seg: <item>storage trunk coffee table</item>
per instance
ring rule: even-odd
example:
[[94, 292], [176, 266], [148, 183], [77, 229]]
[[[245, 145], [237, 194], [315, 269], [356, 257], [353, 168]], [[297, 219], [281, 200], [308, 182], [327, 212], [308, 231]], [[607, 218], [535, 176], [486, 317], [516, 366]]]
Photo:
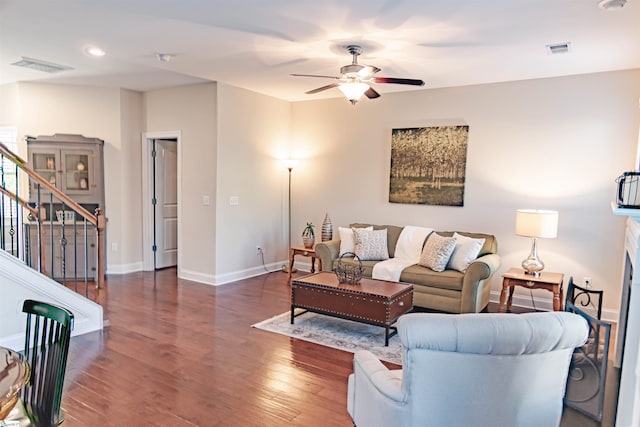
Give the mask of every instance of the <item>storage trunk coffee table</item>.
[[[388, 346], [389, 338], [397, 334], [397, 329], [392, 326], [400, 316], [412, 310], [413, 306], [413, 284], [399, 283], [366, 278], [362, 278], [359, 284], [340, 283], [333, 272], [322, 272], [301, 277], [293, 280], [291, 286], [291, 325], [296, 317], [308, 311], [383, 327], [385, 328], [385, 346]], [[303, 312], [295, 313], [295, 308], [303, 308]]]

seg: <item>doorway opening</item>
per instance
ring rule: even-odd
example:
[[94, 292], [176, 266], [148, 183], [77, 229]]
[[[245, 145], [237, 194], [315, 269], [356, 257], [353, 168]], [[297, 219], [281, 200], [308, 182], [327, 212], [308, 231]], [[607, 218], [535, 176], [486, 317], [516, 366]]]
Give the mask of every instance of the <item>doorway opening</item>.
[[142, 139], [143, 205], [143, 270], [150, 271], [167, 268], [180, 266], [180, 213], [181, 207], [179, 190], [180, 172], [180, 132], [157, 132], [144, 134]]

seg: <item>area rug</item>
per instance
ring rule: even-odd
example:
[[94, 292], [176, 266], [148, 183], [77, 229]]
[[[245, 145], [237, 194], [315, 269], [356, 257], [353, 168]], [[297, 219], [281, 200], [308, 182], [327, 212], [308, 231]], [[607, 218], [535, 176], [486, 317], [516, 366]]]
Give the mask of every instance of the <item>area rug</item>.
[[398, 335], [391, 338], [388, 347], [384, 347], [384, 328], [309, 312], [296, 316], [294, 325], [290, 325], [290, 312], [286, 312], [253, 325], [252, 327], [276, 333], [353, 353], [361, 349], [370, 351], [382, 360], [401, 365], [402, 361], [402, 346]]

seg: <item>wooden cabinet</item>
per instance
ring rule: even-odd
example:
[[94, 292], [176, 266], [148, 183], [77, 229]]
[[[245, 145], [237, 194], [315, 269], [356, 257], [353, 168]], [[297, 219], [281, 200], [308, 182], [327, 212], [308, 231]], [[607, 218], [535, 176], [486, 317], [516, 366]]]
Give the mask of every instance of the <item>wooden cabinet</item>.
[[[50, 136], [27, 137], [28, 155], [28, 165], [51, 184], [92, 213], [99, 207], [105, 211], [104, 194], [104, 179], [103, 140], [70, 134], [57, 134]], [[92, 281], [96, 276], [97, 255], [96, 244], [96, 228], [90, 224], [85, 225], [81, 217], [69, 217], [62, 221], [55, 212], [64, 211], [70, 213], [69, 209], [46, 189], [32, 180], [30, 184], [29, 201], [33, 206], [38, 206], [41, 216], [42, 238], [44, 261], [44, 271], [55, 279], [72, 280], [76, 277], [85, 279], [85, 270]], [[26, 225], [25, 233], [29, 238], [28, 259], [32, 266], [38, 266], [39, 253], [37, 246], [39, 241], [37, 225], [33, 223]]]
[[[104, 209], [103, 156], [103, 141], [96, 138], [86, 138], [79, 135], [57, 134], [51, 136], [27, 137], [29, 162], [32, 168], [49, 182], [81, 204], [95, 204]], [[37, 203], [39, 198], [41, 204], [48, 203], [49, 192], [32, 182], [30, 192], [30, 202]]]
[[[85, 234], [84, 224], [80, 222], [65, 224], [64, 229], [61, 223], [55, 221], [43, 223], [43, 271], [48, 275], [57, 280], [65, 280], [69, 281], [76, 280], [82, 281], [86, 277], [90, 280], [95, 280], [97, 260], [96, 241], [96, 235], [94, 226], [89, 226]], [[36, 224], [27, 224], [25, 231], [29, 237], [27, 251], [30, 265], [36, 268], [39, 264], [38, 239], [38, 230]]]

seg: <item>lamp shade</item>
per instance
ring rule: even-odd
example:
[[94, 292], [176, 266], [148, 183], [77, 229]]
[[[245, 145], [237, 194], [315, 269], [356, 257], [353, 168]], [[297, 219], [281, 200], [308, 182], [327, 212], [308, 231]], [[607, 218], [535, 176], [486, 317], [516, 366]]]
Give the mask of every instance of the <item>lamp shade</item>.
[[352, 103], [358, 101], [362, 96], [369, 88], [369, 85], [361, 82], [350, 82], [344, 83], [338, 86], [338, 88]]
[[284, 162], [286, 168], [290, 170], [298, 166], [298, 160], [294, 159], [286, 159]]
[[516, 235], [535, 238], [554, 238], [557, 236], [558, 222], [558, 212], [549, 210], [526, 210], [518, 210], [516, 214]]

